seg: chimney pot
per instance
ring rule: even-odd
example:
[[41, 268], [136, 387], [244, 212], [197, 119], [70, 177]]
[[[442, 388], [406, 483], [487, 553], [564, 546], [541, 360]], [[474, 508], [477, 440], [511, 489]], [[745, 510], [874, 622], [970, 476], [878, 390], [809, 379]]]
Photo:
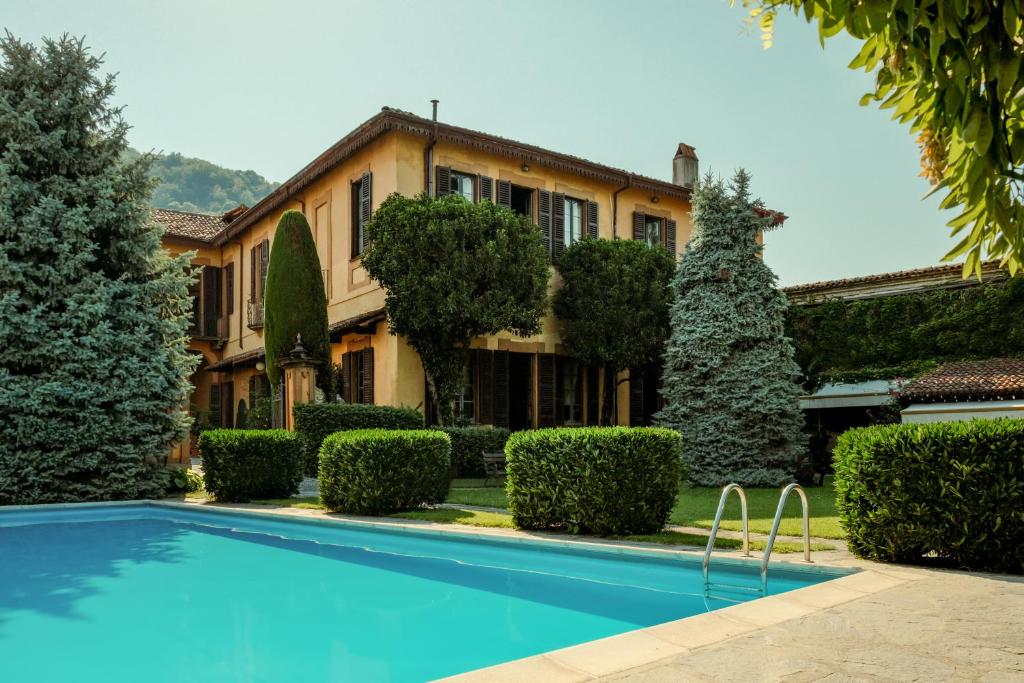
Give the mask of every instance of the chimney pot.
[[692, 189], [694, 186], [699, 174], [699, 162], [695, 148], [685, 143], [679, 143], [676, 154], [673, 160], [673, 183], [688, 188]]

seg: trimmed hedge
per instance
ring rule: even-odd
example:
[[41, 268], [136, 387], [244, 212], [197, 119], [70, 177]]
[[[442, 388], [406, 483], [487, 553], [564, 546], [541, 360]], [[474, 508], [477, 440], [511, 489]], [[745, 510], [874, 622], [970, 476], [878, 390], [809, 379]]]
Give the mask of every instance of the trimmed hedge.
[[681, 437], [677, 431], [661, 428], [591, 427], [548, 429], [518, 432], [511, 435], [506, 446], [509, 509], [516, 527], [527, 529], [560, 528], [575, 533], [589, 533], [599, 535], [623, 535], [655, 532], [663, 527], [675, 502], [684, 471]]
[[438, 430], [397, 430], [372, 429], [337, 432], [324, 439], [319, 458], [319, 481], [321, 501], [329, 510], [354, 514], [375, 515], [414, 508], [445, 501], [450, 484], [450, 460], [451, 444], [448, 435]]
[[971, 570], [1024, 572], [1024, 420], [1000, 420], [866, 427], [847, 431], [837, 440], [834, 463], [838, 510], [851, 551], [866, 558], [919, 564], [933, 558]]
[[199, 436], [198, 445], [203, 461], [205, 490], [221, 502], [245, 502], [253, 499], [288, 497], [298, 492], [302, 476], [303, 459], [301, 445], [295, 434], [282, 430], [251, 430], [219, 429], [205, 431]]
[[451, 456], [453, 475], [457, 477], [481, 477], [485, 476], [482, 457], [482, 452], [503, 452], [510, 433], [507, 429], [490, 427], [472, 426], [455, 428], [434, 428], [449, 435], [451, 443]]
[[423, 415], [414, 409], [361, 404], [323, 403], [299, 405], [294, 407], [295, 429], [302, 443], [305, 456], [305, 473], [310, 476], [316, 476], [318, 469], [317, 459], [322, 443], [327, 436], [339, 431], [363, 429], [388, 429], [397, 430], [422, 429], [424, 425]]

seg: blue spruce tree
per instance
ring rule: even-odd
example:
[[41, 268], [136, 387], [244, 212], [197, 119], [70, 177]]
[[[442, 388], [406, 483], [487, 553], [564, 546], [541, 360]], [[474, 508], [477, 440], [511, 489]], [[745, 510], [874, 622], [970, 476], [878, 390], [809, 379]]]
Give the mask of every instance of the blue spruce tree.
[[671, 309], [671, 333], [665, 353], [662, 393], [667, 405], [657, 416], [658, 423], [680, 430], [684, 439], [684, 451], [694, 483], [709, 486], [733, 482], [754, 486], [775, 486], [791, 480], [806, 443], [798, 401], [800, 372], [791, 342], [784, 333], [785, 296], [776, 288], [776, 277], [763, 260], [757, 234], [768, 227], [771, 220], [762, 216], [760, 202], [750, 199], [750, 175], [740, 169], [729, 187], [707, 175], [695, 190], [692, 200], [693, 234], [671, 284], [676, 298]]
[[172, 259], [160, 247], [161, 228], [151, 221], [148, 207], [152, 183], [147, 176], [149, 156], [123, 163], [128, 126], [109, 101], [114, 91], [113, 77], [97, 75], [101, 63], [76, 39], [47, 40], [38, 48], [7, 35], [0, 40], [0, 242], [0, 446], [0, 505], [149, 497], [162, 492], [163, 464], [170, 445], [187, 433], [188, 418], [182, 407], [190, 389], [188, 377], [195, 364], [186, 350], [191, 305], [188, 291], [193, 275], [187, 257]]

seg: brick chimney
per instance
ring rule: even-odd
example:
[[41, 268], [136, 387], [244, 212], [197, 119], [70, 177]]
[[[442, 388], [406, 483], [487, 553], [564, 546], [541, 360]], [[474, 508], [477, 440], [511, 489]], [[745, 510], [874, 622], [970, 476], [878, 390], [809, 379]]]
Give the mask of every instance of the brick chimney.
[[684, 143], [680, 143], [673, 161], [673, 183], [688, 188], [692, 189], [698, 177], [699, 171], [699, 162], [695, 148]]

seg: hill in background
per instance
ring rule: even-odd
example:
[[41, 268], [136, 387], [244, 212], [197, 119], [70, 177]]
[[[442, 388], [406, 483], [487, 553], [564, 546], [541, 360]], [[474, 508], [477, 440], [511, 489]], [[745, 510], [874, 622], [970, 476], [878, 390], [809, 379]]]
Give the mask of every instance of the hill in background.
[[[256, 172], [228, 169], [198, 158], [185, 157], [177, 153], [157, 156], [151, 170], [151, 175], [160, 178], [160, 183], [155, 190], [151, 202], [154, 207], [173, 209], [182, 211], [217, 214], [223, 213], [243, 203], [250, 207], [280, 185], [269, 181]], [[130, 155], [137, 156], [139, 152], [131, 150]]]

